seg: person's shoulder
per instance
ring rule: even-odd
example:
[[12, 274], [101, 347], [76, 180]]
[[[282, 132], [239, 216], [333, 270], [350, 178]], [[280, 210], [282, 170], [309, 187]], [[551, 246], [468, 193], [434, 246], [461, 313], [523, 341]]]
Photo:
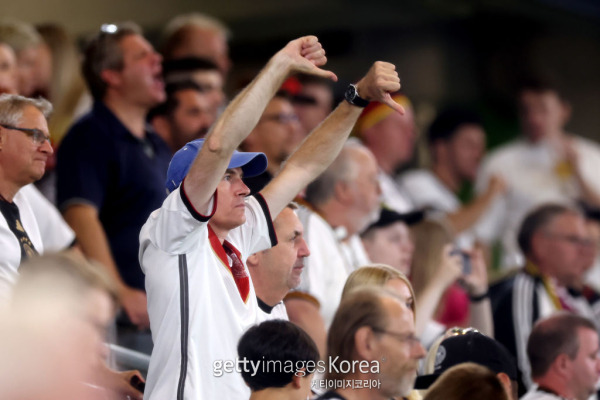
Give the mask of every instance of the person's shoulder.
[[508, 158], [514, 157], [519, 155], [521, 151], [527, 147], [523, 139], [515, 139], [498, 147], [489, 152], [486, 157], [486, 161], [489, 162], [502, 161]]
[[25, 201], [33, 208], [37, 209], [41, 209], [54, 208], [54, 206], [37, 188], [34, 184], [28, 184], [20, 189], [18, 192], [18, 197], [16, 197], [17, 205], [21, 202]]
[[587, 153], [588, 154], [593, 154], [596, 156], [600, 156], [600, 144], [593, 140], [581, 136], [575, 135], [571, 135], [572, 139], [573, 139], [578, 151]]
[[114, 118], [111, 114], [107, 107], [100, 103], [96, 102], [91, 110], [90, 110], [73, 123], [62, 142], [61, 143], [61, 147], [65, 141], [82, 140], [92, 140], [98, 137], [105, 137], [111, 133], [110, 125], [111, 123], [111, 117]]
[[13, 199], [14, 204], [20, 209], [24, 207], [31, 207], [31, 203], [30, 199], [35, 195], [33, 185], [32, 183], [21, 188], [15, 195]]
[[28, 184], [19, 189], [18, 193], [27, 198], [36, 197], [39, 192], [36, 188], [34, 184]]
[[508, 271], [500, 278], [495, 280], [490, 284], [489, 289], [490, 297], [495, 298], [505, 297], [504, 296], [512, 291], [515, 284], [516, 278], [526, 274], [520, 269], [513, 269]]
[[531, 390], [524, 395], [520, 400], [558, 400], [562, 399], [562, 398], [547, 392], [545, 392], [535, 389], [536, 390]]
[[426, 182], [430, 182], [436, 180], [430, 170], [426, 169], [412, 169], [400, 175], [398, 179], [399, 181], [408, 186], [413, 185], [417, 185]]

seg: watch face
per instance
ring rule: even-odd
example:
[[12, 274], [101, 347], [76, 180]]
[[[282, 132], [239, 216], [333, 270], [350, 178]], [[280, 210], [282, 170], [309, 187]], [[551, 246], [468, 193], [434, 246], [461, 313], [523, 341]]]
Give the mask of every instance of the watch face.
[[348, 101], [354, 100], [354, 99], [356, 96], [356, 90], [354, 86], [352, 85], [350, 85], [346, 90], [345, 96]]

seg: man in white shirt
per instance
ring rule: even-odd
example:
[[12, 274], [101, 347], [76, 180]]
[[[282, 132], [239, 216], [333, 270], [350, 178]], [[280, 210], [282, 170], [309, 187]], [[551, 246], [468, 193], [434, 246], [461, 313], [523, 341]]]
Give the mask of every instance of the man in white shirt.
[[560, 313], [538, 322], [534, 327], [528, 340], [527, 353], [531, 366], [532, 378], [536, 385], [521, 399], [526, 400], [558, 400], [562, 399], [579, 400], [587, 400], [596, 390], [596, 385], [600, 377], [599, 337], [593, 322], [583, 317], [567, 313]]
[[394, 100], [405, 107], [406, 113], [402, 115], [392, 112], [383, 104], [372, 102], [365, 109], [355, 127], [356, 134], [375, 157], [379, 170], [379, 177], [382, 193], [383, 201], [386, 206], [400, 213], [412, 211], [415, 207], [410, 193], [400, 183], [395, 180], [397, 171], [412, 159], [414, 152], [416, 140], [416, 129], [414, 119], [414, 113], [411, 102], [405, 95], [397, 93], [393, 95]]
[[304, 260], [310, 253], [303, 235], [303, 226], [295, 212], [298, 207], [295, 203], [291, 203], [273, 220], [273, 224], [278, 242], [276, 246], [251, 255], [247, 260], [248, 267], [256, 293], [258, 304], [260, 310], [258, 318], [260, 321], [270, 319], [283, 319], [288, 320], [286, 309], [282, 301], [287, 293], [300, 284], [301, 276], [304, 266]]
[[459, 245], [468, 248], [472, 247], [473, 235], [469, 231], [490, 206], [494, 199], [504, 191], [503, 181], [495, 176], [490, 181], [487, 190], [467, 204], [462, 205], [458, 194], [465, 184], [474, 182], [485, 150], [486, 137], [479, 115], [465, 109], [449, 108], [438, 115], [430, 127], [428, 133], [428, 145], [431, 156], [432, 164], [430, 169], [420, 169], [407, 172], [401, 176], [400, 181], [402, 187], [406, 188], [417, 208], [434, 210], [446, 217], [456, 233], [463, 233], [459, 238]]
[[[52, 107], [49, 102], [39, 99], [31, 99], [15, 95], [1, 95], [0, 100], [0, 247], [2, 251], [0, 258], [0, 300], [7, 300], [18, 275], [19, 266], [27, 258], [36, 254], [42, 254], [46, 247], [56, 251], [66, 248], [74, 239], [73, 233], [66, 225], [56, 210], [30, 184], [42, 177], [45, 171], [45, 161], [53, 152], [50, 142], [46, 117], [50, 114]], [[47, 221], [55, 222], [53, 227], [48, 226]], [[47, 214], [42, 219], [38, 213]]]
[[600, 204], [597, 193], [600, 192], [600, 146], [592, 141], [567, 133], [565, 128], [570, 116], [570, 107], [552, 82], [535, 79], [523, 83], [518, 98], [521, 126], [524, 136], [492, 152], [484, 161], [477, 180], [477, 189], [480, 193], [486, 189], [492, 176], [498, 175], [506, 182], [507, 188], [505, 195], [495, 201], [490, 211], [475, 227], [479, 239], [487, 244], [501, 239], [503, 250], [502, 266], [508, 268], [522, 264], [524, 256], [519, 252], [516, 240], [516, 233], [523, 218], [532, 209], [541, 204], [550, 202], [566, 204], [572, 204], [579, 200], [595, 205]]
[[[342, 103], [290, 158], [277, 176], [259, 193], [246, 199], [249, 192], [241, 177], [257, 175], [266, 169], [265, 154], [234, 152], [257, 123], [265, 107], [287, 76], [292, 73], [305, 72], [336, 79], [334, 73], [318, 68], [326, 62], [325, 53], [315, 36], [307, 36], [291, 42], [273, 56], [261, 73], [231, 102], [204, 141], [191, 142], [174, 156], [169, 168], [167, 186], [171, 192], [160, 209], [153, 212], [140, 233], [140, 261], [145, 274], [149, 314], [154, 345], [145, 394], [148, 399], [222, 399], [249, 398], [249, 392], [235, 368], [236, 344], [243, 331], [255, 322], [258, 308], [254, 289], [244, 262], [249, 255], [273, 246], [277, 242], [270, 217], [276, 217], [302, 188], [322, 172], [337, 155], [362, 109], [349, 101]], [[399, 79], [392, 64], [377, 62], [353, 89], [365, 99], [383, 101], [402, 113], [402, 107], [394, 102], [388, 94], [400, 88]], [[223, 365], [232, 367], [225, 370], [216, 367]]]
[[358, 235], [378, 218], [381, 191], [377, 178], [377, 164], [371, 152], [357, 140], [350, 140], [344, 147], [340, 154], [328, 169], [306, 188], [306, 199], [310, 208], [300, 210], [300, 217], [304, 225], [308, 244], [312, 254], [306, 259], [306, 266], [299, 289], [315, 297], [320, 303], [320, 310], [326, 325], [330, 324], [341, 297], [342, 290], [348, 275], [356, 268], [369, 263], [369, 259]]

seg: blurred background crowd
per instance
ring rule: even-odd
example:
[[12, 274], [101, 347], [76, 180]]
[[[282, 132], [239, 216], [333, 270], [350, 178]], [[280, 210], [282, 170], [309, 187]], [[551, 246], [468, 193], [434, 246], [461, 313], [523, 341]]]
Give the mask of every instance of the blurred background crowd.
[[[505, 345], [515, 365], [509, 380], [519, 382], [518, 395], [542, 385], [527, 343], [536, 322], [564, 310], [590, 319], [592, 326], [576, 320], [583, 330], [600, 327], [600, 74], [600, 5], [591, 0], [463, 1], [410, 0], [401, 2], [305, 1], [284, 4], [274, 1], [229, 1], [216, 4], [125, 2], [88, 4], [47, 1], [34, 6], [28, 1], [5, 4], [0, 22], [0, 94], [47, 99], [28, 103], [9, 96], [0, 98], [0, 133], [17, 130], [32, 139], [44, 168], [19, 167], [25, 152], [0, 140], [0, 298], [5, 319], [0, 336], [4, 358], [0, 363], [0, 386], [15, 399], [140, 398], [153, 345], [143, 272], [138, 259], [139, 233], [151, 212], [162, 205], [168, 164], [173, 154], [191, 140], [205, 137], [224, 110], [276, 51], [296, 36], [315, 34], [327, 52], [327, 69], [336, 72], [339, 82], [300, 73], [286, 79], [239, 150], [264, 153], [269, 162], [266, 171], [243, 182], [256, 194], [279, 173], [287, 158], [343, 99], [349, 83], [356, 82], [377, 59], [394, 63], [403, 87], [391, 97], [406, 110], [402, 115], [378, 102], [367, 104], [340, 154], [326, 171], [303, 190], [292, 209], [301, 224], [304, 244], [295, 246], [290, 263], [283, 253], [245, 259], [262, 310], [290, 320], [308, 333], [320, 358], [332, 352], [331, 326], [335, 326], [353, 279], [374, 284], [359, 273], [367, 264], [410, 288], [410, 311], [422, 348], [410, 356], [420, 360], [430, 348], [434, 356], [447, 329], [472, 327]], [[596, 354], [590, 383], [578, 382], [573, 399], [593, 395], [600, 368]], [[31, 257], [67, 249], [75, 254]], [[275, 218], [275, 229], [280, 237], [287, 228]], [[40, 391], [27, 387], [43, 377]], [[516, 398], [516, 385], [506, 393]], [[390, 391], [386, 397], [408, 394]]]

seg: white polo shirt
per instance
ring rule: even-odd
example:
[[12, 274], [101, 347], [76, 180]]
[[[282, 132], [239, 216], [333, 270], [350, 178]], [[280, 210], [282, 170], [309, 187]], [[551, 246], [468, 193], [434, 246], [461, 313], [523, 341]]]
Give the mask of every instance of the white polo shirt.
[[[0, 213], [0, 247], [1, 251], [0, 262], [0, 303], [6, 303], [10, 297], [12, 290], [12, 286], [15, 284], [18, 277], [18, 269], [21, 263], [21, 247], [17, 238], [10, 228], [7, 221], [2, 213]], [[26, 196], [21, 189], [13, 198], [13, 202], [18, 208], [20, 218], [19, 221], [22, 227], [27, 234], [36, 251], [41, 254], [44, 250], [39, 228], [35, 216]]]
[[[13, 198], [13, 203], [17, 206], [22, 227], [27, 234], [36, 251], [40, 254], [51, 251], [58, 251], [66, 249], [73, 243], [75, 236], [58, 211], [39, 191], [34, 185], [30, 184], [21, 188]], [[0, 212], [0, 302], [5, 302], [10, 296], [11, 290], [18, 277], [18, 270], [21, 263], [21, 249], [18, 239], [9, 227], [4, 215]]]
[[[212, 214], [204, 216], [195, 211], [180, 188], [170, 194], [159, 209], [152, 213], [140, 233], [140, 263], [144, 272], [152, 337], [154, 342], [144, 398], [152, 400], [175, 399], [247, 399], [251, 393], [238, 372], [224, 373], [219, 377], [215, 376], [215, 367], [219, 369], [219, 363], [234, 362], [237, 356], [237, 342], [245, 330], [257, 321], [258, 306], [252, 281], [246, 298], [241, 297], [230, 269], [230, 262], [219, 240], [207, 223], [216, 210], [216, 195], [211, 201]], [[276, 238], [268, 208], [262, 196], [258, 194], [246, 200], [246, 223], [230, 232], [226, 240], [238, 250], [247, 273], [246, 256], [276, 245]]]
[[75, 237], [75, 233], [65, 221], [56, 207], [38, 190], [34, 184], [30, 184], [20, 189], [19, 193], [25, 196], [30, 205], [36, 219], [40, 232], [44, 252], [58, 252], [66, 249], [74, 243]]
[[[401, 175], [398, 181], [410, 194], [416, 208], [429, 208], [438, 212], [440, 217], [459, 210], [462, 206], [458, 196], [440, 181], [430, 170], [424, 169], [418, 169], [409, 171]], [[470, 228], [457, 236], [455, 240], [456, 245], [465, 250], [469, 250], [472, 248], [475, 238]]]
[[319, 301], [321, 314], [327, 327], [330, 325], [340, 302], [344, 285], [349, 274], [359, 267], [370, 263], [358, 234], [344, 240], [346, 235], [344, 228], [333, 229], [320, 215], [302, 206], [298, 211], [298, 215], [304, 227], [304, 236], [311, 253], [305, 260], [305, 266], [302, 272], [301, 282], [298, 289], [311, 295]]
[[414, 210], [415, 206], [410, 193], [397, 181], [396, 181], [390, 176], [380, 170], [378, 176], [380, 186], [382, 193], [381, 195], [383, 203], [388, 207], [399, 213], [406, 213]]
[[[561, 161], [561, 157], [549, 143], [542, 142], [534, 144], [520, 138], [496, 150], [486, 157], [479, 172], [476, 188], [480, 193], [486, 189], [492, 175], [496, 174], [502, 177], [507, 184], [506, 194], [496, 199], [484, 217], [480, 219], [474, 228], [476, 235], [482, 242], [489, 243], [498, 239], [502, 241], [504, 251], [502, 264], [506, 267], [513, 267], [522, 263], [523, 259], [518, 247], [516, 237], [522, 221], [529, 212], [539, 205], [550, 202], [564, 204], [574, 204], [581, 194], [573, 175]], [[574, 145], [584, 178], [594, 191], [600, 194], [600, 145], [589, 140], [574, 136]]]

